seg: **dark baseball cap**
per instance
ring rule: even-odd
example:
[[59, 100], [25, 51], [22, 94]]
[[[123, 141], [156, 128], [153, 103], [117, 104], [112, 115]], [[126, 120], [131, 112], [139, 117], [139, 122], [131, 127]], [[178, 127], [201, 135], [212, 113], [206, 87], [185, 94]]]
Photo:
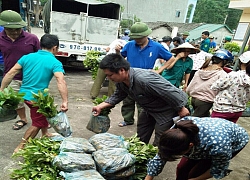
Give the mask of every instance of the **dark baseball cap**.
[[168, 42], [168, 41], [172, 42], [172, 38], [169, 36], [164, 36], [163, 38], [158, 41], [163, 42]]

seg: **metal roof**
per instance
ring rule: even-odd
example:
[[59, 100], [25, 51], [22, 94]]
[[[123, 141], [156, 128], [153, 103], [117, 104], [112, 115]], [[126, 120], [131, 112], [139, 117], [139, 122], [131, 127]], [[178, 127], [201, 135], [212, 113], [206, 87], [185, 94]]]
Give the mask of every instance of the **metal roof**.
[[195, 39], [193, 40], [200, 39], [202, 32], [206, 30], [210, 32], [208, 33], [212, 33], [211, 34], [219, 29], [224, 28], [226, 28], [230, 33], [234, 33], [232, 31], [227, 25], [223, 24], [202, 24], [201, 26], [197, 27], [194, 29], [188, 32], [190, 33], [189, 38], [190, 39]]
[[201, 33], [205, 30], [209, 31], [211, 34], [219, 29], [224, 28], [226, 28], [230, 33], [234, 33], [233, 32], [227, 25], [223, 24], [214, 24], [196, 23], [183, 23], [165, 22], [159, 21], [157, 22], [145, 22], [152, 30], [157, 29], [161, 27], [166, 27], [171, 33], [173, 28], [174, 27], [178, 27], [178, 36], [180, 36], [182, 32], [188, 31], [189, 33], [190, 34], [188, 38], [196, 40], [201, 38]]

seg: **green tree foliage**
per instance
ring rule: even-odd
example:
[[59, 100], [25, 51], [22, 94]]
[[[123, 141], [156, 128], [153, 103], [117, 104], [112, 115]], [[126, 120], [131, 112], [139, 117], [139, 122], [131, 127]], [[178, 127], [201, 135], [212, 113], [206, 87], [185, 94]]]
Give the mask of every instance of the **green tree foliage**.
[[41, 6], [45, 6], [43, 5], [49, 0], [40, 0], [41, 4]]
[[140, 19], [135, 16], [134, 15], [133, 19], [122, 19], [120, 23], [120, 25], [121, 29], [125, 30], [126, 29], [130, 29], [130, 28], [134, 23], [142, 21]]
[[236, 29], [242, 12], [241, 10], [231, 9], [228, 8], [228, 7], [230, 0], [198, 0], [197, 3], [194, 15], [193, 22], [196, 23], [204, 23], [219, 24], [223, 24], [225, 23], [228, 27], [232, 29]]
[[242, 10], [233, 9], [229, 9], [229, 11], [226, 22], [225, 23], [228, 27], [232, 29], [236, 29], [238, 25], [242, 12]]

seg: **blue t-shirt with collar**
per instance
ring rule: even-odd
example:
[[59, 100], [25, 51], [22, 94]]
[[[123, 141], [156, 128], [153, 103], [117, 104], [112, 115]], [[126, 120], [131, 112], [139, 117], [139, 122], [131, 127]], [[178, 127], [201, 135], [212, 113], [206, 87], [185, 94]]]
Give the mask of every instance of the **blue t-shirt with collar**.
[[123, 48], [121, 52], [121, 54], [123, 57], [127, 57], [127, 61], [129, 62], [131, 67], [136, 68], [149, 69], [153, 69], [155, 62], [158, 58], [159, 58], [163, 59], [167, 61], [168, 60], [172, 57], [172, 54], [167, 50], [159, 43], [152, 40], [148, 38], [149, 41], [147, 45], [142, 49], [141, 49], [139, 45], [137, 45], [135, 40], [133, 40], [127, 43]]
[[44, 50], [38, 50], [38, 52], [28, 54], [23, 56], [19, 59], [17, 63], [21, 66], [22, 66], [23, 76], [22, 84], [19, 92], [24, 92], [25, 94], [24, 99], [29, 101], [34, 100], [35, 100], [33, 96], [32, 92], [37, 93], [38, 93], [39, 90], [43, 90], [48, 87], [51, 80], [54, 75], [54, 73], [59, 72], [65, 73], [63, 67], [62, 63], [58, 60], [55, 57], [51, 52]]

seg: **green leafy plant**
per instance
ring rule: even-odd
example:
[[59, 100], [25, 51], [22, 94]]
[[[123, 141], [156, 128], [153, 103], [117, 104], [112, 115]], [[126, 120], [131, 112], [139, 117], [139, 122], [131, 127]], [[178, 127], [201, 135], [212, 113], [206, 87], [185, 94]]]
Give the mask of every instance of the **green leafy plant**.
[[208, 53], [214, 54], [216, 51], [214, 48], [210, 48]]
[[23, 162], [19, 162], [20, 168], [21, 169], [11, 169], [11, 179], [26, 180], [32, 179], [33, 180], [54, 180], [61, 179], [57, 167], [52, 165], [52, 162], [56, 155], [60, 154], [59, 153], [60, 142], [53, 141], [50, 138], [44, 137], [40, 138], [33, 138], [35, 139], [30, 138], [27, 142], [24, 148], [25, 149], [20, 150], [11, 157], [14, 158], [21, 157], [23, 158]]
[[23, 98], [23, 97], [25, 94], [26, 93], [21, 93], [14, 91], [11, 87], [7, 87], [9, 88], [6, 88], [2, 91], [0, 91], [0, 105], [2, 108], [9, 109], [15, 109], [17, 108], [19, 103], [24, 101]]
[[250, 101], [246, 103], [246, 108], [249, 108], [250, 106]]
[[239, 53], [240, 52], [240, 48], [241, 48], [238, 43], [234, 42], [228, 42], [224, 44], [224, 48], [229, 51], [233, 53]]
[[147, 167], [146, 165], [148, 160], [152, 158], [157, 154], [158, 150], [158, 148], [150, 144], [147, 144], [141, 141], [140, 140], [136, 133], [135, 135], [131, 136], [133, 137], [125, 138], [125, 139], [129, 144], [129, 150], [128, 148], [129, 153], [133, 154], [136, 158], [135, 169], [136, 167], [135, 173], [133, 176], [133, 180], [143, 180], [147, 174]]
[[21, 93], [14, 91], [11, 87], [7, 87], [9, 88], [6, 88], [2, 91], [0, 91], [0, 106], [6, 109], [16, 109], [19, 103], [22, 102], [23, 102], [23, 97], [25, 94], [26, 93]]
[[93, 80], [96, 79], [97, 73], [99, 66], [100, 58], [102, 54], [102, 53], [98, 51], [91, 50], [86, 53], [86, 57], [84, 61], [83, 62], [84, 66], [91, 69], [88, 71], [91, 72], [92, 78]]
[[[93, 100], [94, 105], [96, 106], [100, 104], [106, 100], [107, 98], [108, 100], [108, 96], [104, 95], [100, 98], [98, 97]], [[103, 108], [100, 114], [98, 115], [103, 116], [108, 116], [111, 111], [111, 109], [115, 106], [111, 106], [113, 107]]]
[[33, 106], [38, 107], [39, 107], [38, 112], [42, 114], [46, 117], [48, 118], [52, 118], [56, 116], [58, 113], [57, 109], [57, 105], [54, 102], [54, 98], [49, 92], [48, 94], [49, 89], [45, 89], [42, 91], [38, 91], [38, 93], [33, 93], [33, 97], [37, 100], [35, 101], [33, 101]]

